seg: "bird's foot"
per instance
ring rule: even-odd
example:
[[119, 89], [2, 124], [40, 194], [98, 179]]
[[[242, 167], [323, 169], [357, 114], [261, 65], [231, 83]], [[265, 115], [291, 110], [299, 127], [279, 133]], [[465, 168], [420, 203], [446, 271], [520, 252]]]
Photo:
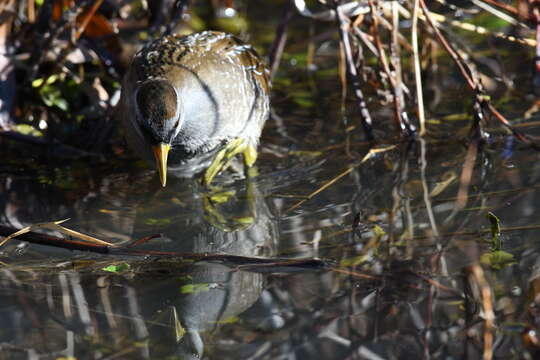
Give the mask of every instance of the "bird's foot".
[[230, 166], [231, 162], [237, 154], [243, 154], [244, 162], [246, 168], [251, 168], [257, 159], [257, 150], [251, 143], [241, 138], [236, 138], [229, 143], [221, 150], [217, 153], [209, 167], [205, 171], [203, 179], [203, 185], [209, 186], [216, 175]]

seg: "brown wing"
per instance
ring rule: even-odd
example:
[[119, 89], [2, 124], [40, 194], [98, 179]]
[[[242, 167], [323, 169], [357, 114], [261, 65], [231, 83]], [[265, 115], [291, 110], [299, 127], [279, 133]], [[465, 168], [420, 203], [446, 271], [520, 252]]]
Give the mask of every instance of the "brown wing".
[[265, 93], [269, 93], [270, 85], [267, 68], [255, 50], [249, 45], [234, 36], [220, 32], [207, 31], [186, 36], [173, 35], [165, 37], [151, 43], [138, 53], [136, 55], [132, 64], [136, 77], [141, 80], [163, 77], [168, 73], [169, 67], [183, 66], [195, 70], [203, 63], [200, 59], [216, 57], [228, 57], [234, 59], [235, 66], [241, 66], [245, 71], [253, 76], [261, 90]]

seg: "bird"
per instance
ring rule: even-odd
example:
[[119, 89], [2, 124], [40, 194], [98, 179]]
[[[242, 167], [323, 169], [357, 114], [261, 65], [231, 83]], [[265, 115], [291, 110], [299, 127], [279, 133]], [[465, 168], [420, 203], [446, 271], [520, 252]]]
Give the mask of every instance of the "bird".
[[183, 36], [174, 34], [165, 36], [150, 42], [135, 54], [124, 76], [117, 113], [121, 120], [128, 143], [139, 156], [149, 162], [154, 162], [159, 174], [161, 185], [166, 186], [168, 171], [178, 177], [192, 177], [204, 171], [203, 183], [210, 184], [215, 176], [227, 167], [235, 156], [242, 153], [246, 167], [252, 167], [257, 157], [257, 147], [262, 130], [269, 114], [269, 97], [270, 87], [269, 72], [264, 62], [251, 45], [230, 34], [217, 31], [205, 31]]

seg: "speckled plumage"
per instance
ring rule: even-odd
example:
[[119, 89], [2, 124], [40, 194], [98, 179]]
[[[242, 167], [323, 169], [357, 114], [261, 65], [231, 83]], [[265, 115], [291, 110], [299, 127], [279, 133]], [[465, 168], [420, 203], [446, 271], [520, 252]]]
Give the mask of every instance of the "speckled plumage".
[[128, 140], [135, 151], [148, 160], [152, 159], [151, 146], [158, 142], [169, 142], [172, 146], [169, 156], [169, 169], [181, 176], [190, 176], [206, 167], [214, 153], [234, 138], [241, 138], [256, 146], [269, 111], [269, 82], [266, 68], [252, 47], [231, 35], [219, 32], [206, 31], [183, 37], [174, 35], [164, 37], [149, 44], [136, 54], [124, 78], [121, 100], [118, 113], [123, 122]]

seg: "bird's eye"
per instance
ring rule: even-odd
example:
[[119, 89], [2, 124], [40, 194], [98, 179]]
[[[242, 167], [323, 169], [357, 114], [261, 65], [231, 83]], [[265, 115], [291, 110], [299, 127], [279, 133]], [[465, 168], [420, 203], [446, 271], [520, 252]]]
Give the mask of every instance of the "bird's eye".
[[150, 143], [155, 144], [161, 142], [156, 132], [151, 126], [148, 122], [142, 121], [140, 124], [139, 128], [142, 136], [147, 139]]

